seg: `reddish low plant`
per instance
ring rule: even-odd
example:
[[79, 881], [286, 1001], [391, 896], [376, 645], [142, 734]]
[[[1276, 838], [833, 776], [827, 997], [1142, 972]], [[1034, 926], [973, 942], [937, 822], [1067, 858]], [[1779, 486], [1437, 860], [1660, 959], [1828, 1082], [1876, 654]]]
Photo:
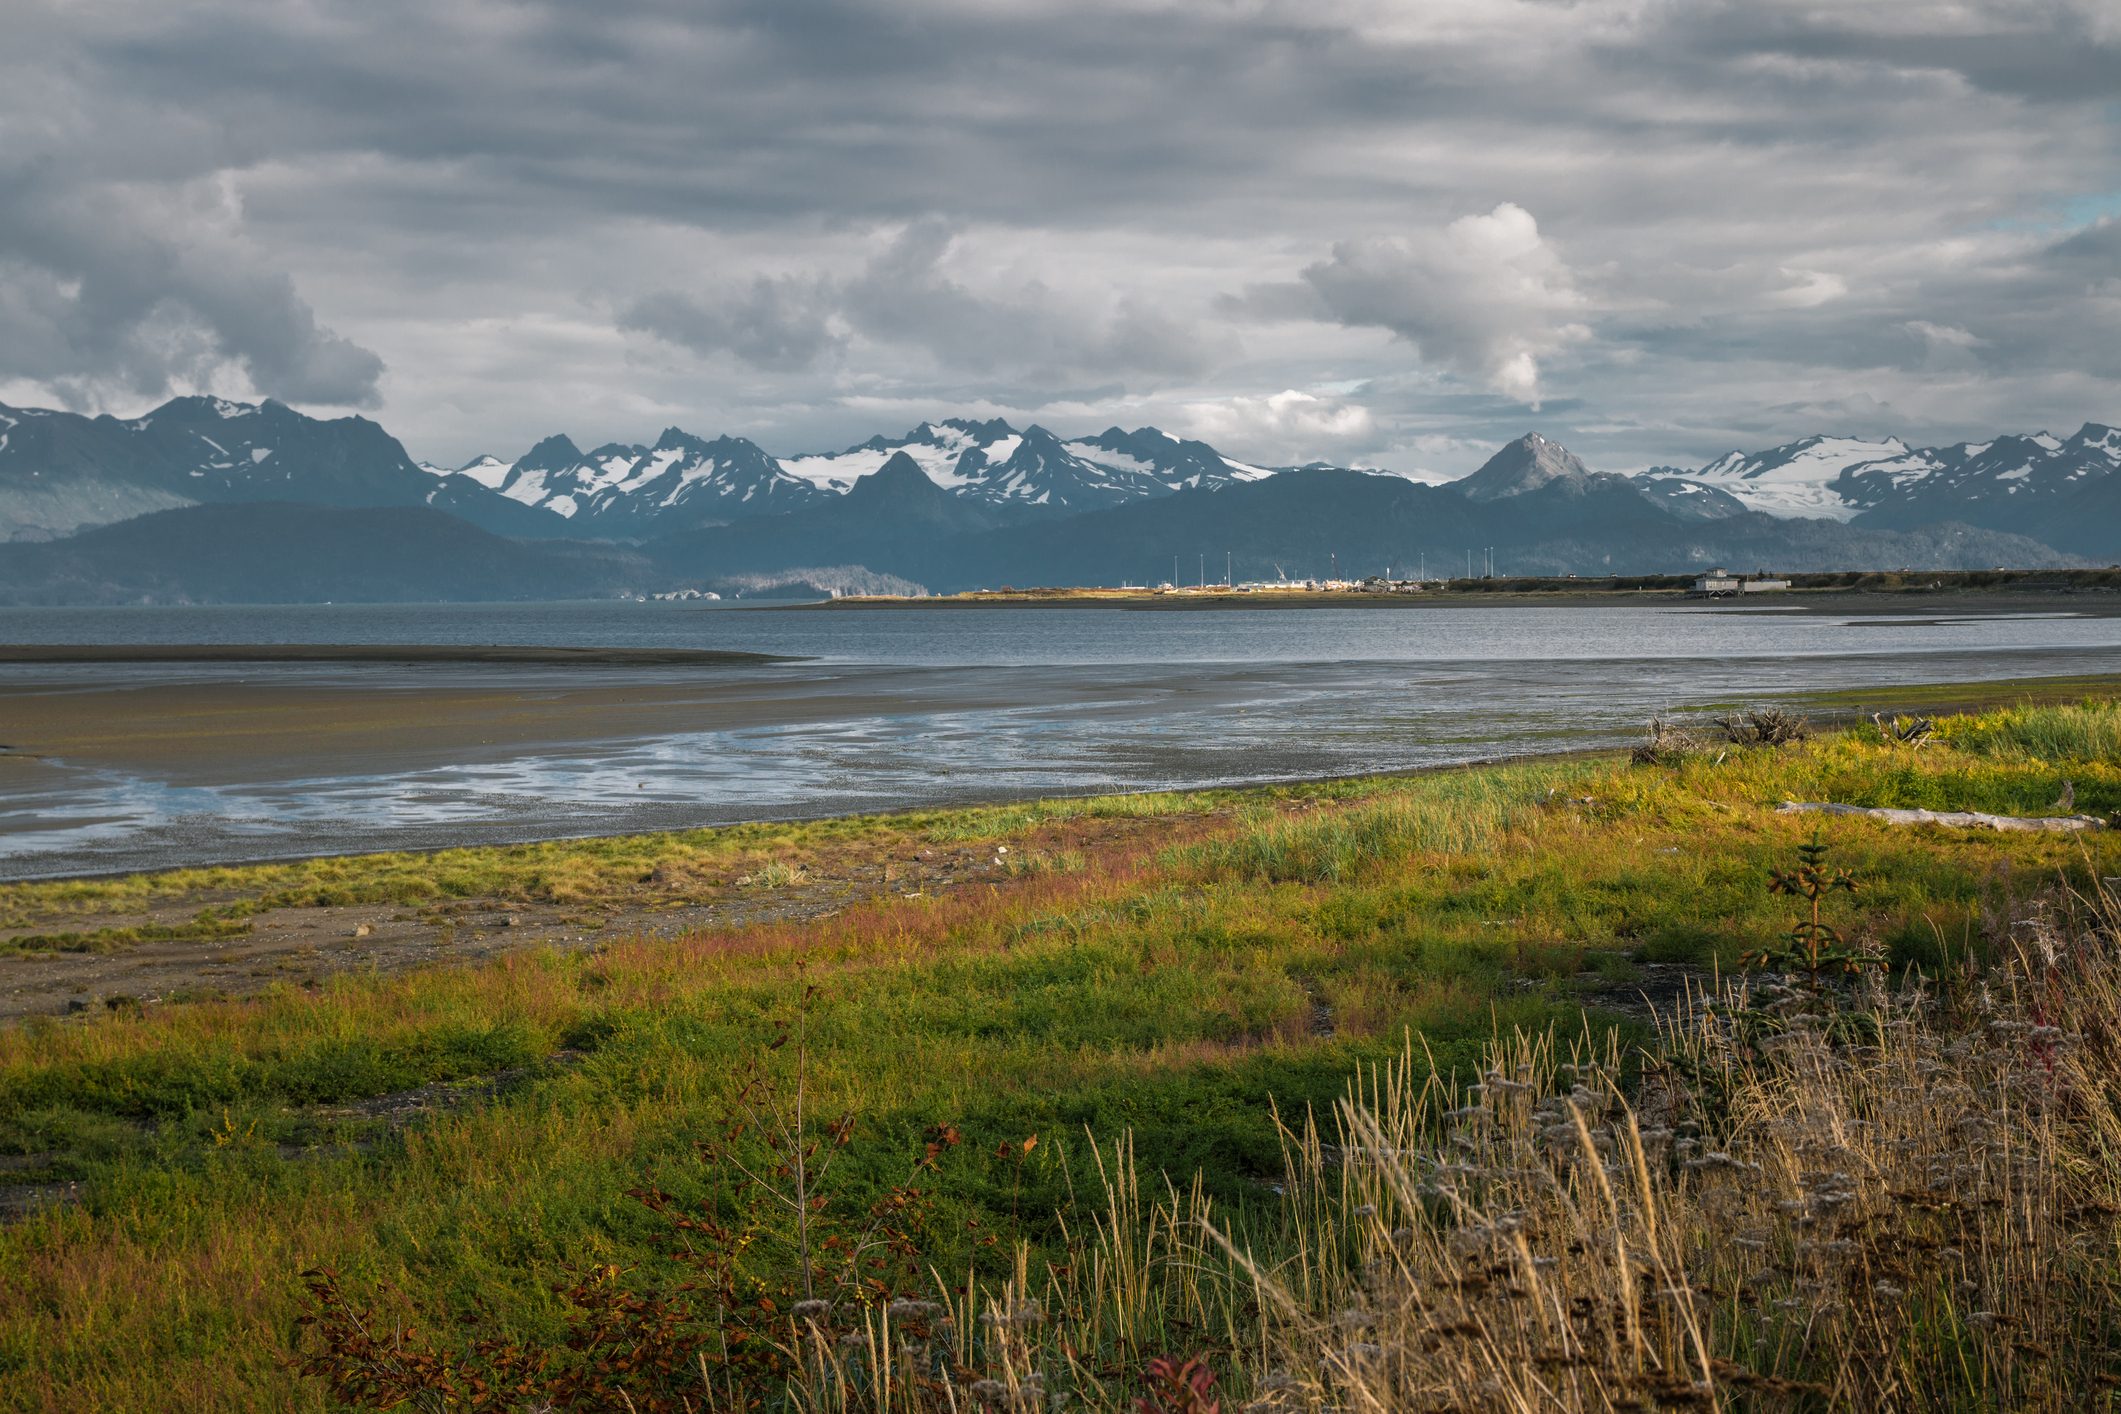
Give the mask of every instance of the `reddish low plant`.
[[1213, 1391], [1217, 1378], [1203, 1357], [1196, 1355], [1181, 1361], [1169, 1356], [1160, 1356], [1150, 1362], [1143, 1373], [1147, 1392], [1135, 1401], [1136, 1414], [1220, 1414], [1221, 1403]]

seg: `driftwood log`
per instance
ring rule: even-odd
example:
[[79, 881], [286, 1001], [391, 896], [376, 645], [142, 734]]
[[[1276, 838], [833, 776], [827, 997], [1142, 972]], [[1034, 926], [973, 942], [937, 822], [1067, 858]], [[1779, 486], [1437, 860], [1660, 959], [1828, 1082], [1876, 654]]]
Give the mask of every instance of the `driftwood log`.
[[1876, 808], [1818, 802], [1784, 802], [1777, 813], [1814, 813], [1872, 818], [1893, 824], [1931, 824], [1963, 828], [1984, 828], [2002, 831], [2049, 832], [2097, 831], [2108, 828], [2107, 822], [2097, 817], [2080, 815], [2033, 817], [2009, 816], [1967, 811], [1943, 812], [1920, 809]]

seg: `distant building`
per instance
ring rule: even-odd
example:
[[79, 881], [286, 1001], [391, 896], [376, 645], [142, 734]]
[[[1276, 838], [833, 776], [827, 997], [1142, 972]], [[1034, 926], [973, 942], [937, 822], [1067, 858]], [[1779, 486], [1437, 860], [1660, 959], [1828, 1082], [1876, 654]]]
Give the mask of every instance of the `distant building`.
[[1790, 580], [1770, 577], [1764, 570], [1752, 576], [1733, 575], [1719, 566], [1697, 578], [1690, 592], [1697, 597], [1715, 598], [1757, 593], [1789, 590], [1792, 586]]

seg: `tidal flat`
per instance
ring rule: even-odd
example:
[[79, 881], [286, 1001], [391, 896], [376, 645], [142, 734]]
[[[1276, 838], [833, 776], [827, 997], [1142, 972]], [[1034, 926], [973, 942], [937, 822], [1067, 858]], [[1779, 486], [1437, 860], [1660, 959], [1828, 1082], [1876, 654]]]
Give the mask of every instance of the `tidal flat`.
[[1700, 705], [1838, 694], [1851, 714], [1897, 707], [1951, 684], [2121, 673], [2121, 620], [2091, 609], [2112, 597], [2087, 594], [1986, 603], [1952, 596], [1849, 595], [1859, 606], [1448, 604], [1388, 615], [1313, 608], [1163, 614], [1107, 608], [998, 606], [840, 614], [685, 605], [364, 606], [24, 612], [10, 623], [26, 661], [0, 663], [0, 878], [53, 877], [393, 849], [436, 849], [1081, 795], [1286, 783], [1627, 743], [1649, 717]]

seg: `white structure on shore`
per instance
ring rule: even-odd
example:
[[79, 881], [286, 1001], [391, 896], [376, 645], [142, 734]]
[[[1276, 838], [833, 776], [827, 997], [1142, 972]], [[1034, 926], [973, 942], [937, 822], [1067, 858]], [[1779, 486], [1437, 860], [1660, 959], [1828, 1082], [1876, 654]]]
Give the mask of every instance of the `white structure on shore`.
[[1695, 596], [1713, 598], [1765, 592], [1782, 591], [1791, 589], [1791, 582], [1786, 579], [1769, 577], [1764, 570], [1752, 576], [1734, 575], [1719, 567], [1697, 578], [1690, 592]]

